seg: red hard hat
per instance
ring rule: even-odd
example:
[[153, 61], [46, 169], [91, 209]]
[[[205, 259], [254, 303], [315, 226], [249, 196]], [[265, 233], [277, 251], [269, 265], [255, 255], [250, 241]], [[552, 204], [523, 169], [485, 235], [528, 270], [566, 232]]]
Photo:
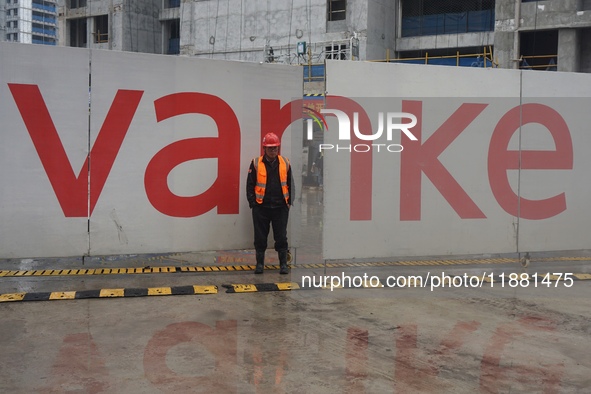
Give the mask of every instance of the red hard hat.
[[262, 144], [263, 147], [271, 147], [280, 146], [280, 140], [278, 136], [276, 134], [272, 133], [268, 133], [263, 137]]

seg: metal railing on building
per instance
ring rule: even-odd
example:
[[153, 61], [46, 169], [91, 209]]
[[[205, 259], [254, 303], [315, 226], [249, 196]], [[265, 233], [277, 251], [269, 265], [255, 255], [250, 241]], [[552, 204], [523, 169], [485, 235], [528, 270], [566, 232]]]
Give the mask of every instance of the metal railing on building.
[[107, 33], [102, 33], [99, 31], [95, 32], [97, 33], [93, 33], [95, 39], [95, 43], [108, 43], [109, 41], [109, 34]]
[[550, 71], [557, 71], [557, 55], [538, 55], [534, 56], [520, 56], [520, 64], [519, 68], [522, 69]]
[[468, 53], [468, 54], [457, 51], [455, 55], [439, 56], [430, 56], [428, 52], [425, 52], [425, 56], [408, 58], [390, 58], [390, 50], [386, 50], [386, 58], [379, 60], [371, 60], [377, 62], [400, 63], [421, 64], [440, 65], [464, 67], [494, 68], [498, 68], [498, 62], [493, 56], [492, 47], [483, 47], [483, 52], [479, 53]]
[[[493, 56], [492, 47], [483, 47], [483, 52], [479, 53], [462, 54], [457, 50], [456, 55], [442, 56], [430, 56], [427, 52], [424, 57], [406, 58], [394, 58], [390, 57], [390, 51], [386, 50], [386, 58], [378, 60], [369, 60], [375, 62], [399, 63], [416, 64], [440, 65], [464, 67], [493, 68], [498, 68], [498, 61]], [[323, 81], [325, 77], [324, 63], [313, 62], [303, 63], [303, 76], [305, 82]]]

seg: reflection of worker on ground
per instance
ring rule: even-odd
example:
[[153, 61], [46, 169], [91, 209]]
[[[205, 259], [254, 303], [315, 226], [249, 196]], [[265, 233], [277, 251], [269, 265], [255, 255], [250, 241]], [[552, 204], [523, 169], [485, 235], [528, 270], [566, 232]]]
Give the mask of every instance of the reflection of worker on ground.
[[280, 274], [288, 274], [287, 260], [288, 256], [287, 226], [290, 207], [292, 203], [292, 176], [290, 163], [288, 159], [279, 155], [280, 139], [273, 133], [268, 133], [263, 139], [262, 143], [265, 154], [256, 158], [251, 162], [247, 179], [247, 188], [246, 192], [249, 205], [252, 209], [254, 232], [254, 244], [256, 252], [256, 265], [255, 274], [261, 274], [264, 270], [264, 260], [270, 226], [272, 223], [275, 249], [278, 253], [280, 265]]

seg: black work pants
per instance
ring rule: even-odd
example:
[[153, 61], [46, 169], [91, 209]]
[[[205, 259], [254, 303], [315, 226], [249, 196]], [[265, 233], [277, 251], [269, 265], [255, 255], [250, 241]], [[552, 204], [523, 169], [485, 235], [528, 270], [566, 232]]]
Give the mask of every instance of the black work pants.
[[289, 211], [289, 206], [273, 208], [269, 208], [256, 205], [252, 209], [252, 213], [254, 229], [254, 245], [256, 251], [265, 251], [267, 248], [267, 241], [270, 229], [272, 223], [274, 240], [275, 242], [274, 247], [276, 251], [288, 251], [287, 230]]

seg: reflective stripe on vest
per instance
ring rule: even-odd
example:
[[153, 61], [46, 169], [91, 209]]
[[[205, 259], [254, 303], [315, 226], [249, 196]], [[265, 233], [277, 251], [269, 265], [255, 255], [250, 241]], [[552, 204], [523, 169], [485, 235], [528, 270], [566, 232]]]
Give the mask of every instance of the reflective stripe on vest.
[[[252, 160], [257, 174], [257, 179], [255, 187], [255, 194], [257, 204], [262, 204], [265, 194], [267, 177], [266, 166], [262, 164], [263, 156], [261, 156]], [[278, 155], [279, 165], [279, 173], [282, 192], [287, 205], [289, 202], [289, 191], [287, 179], [288, 170], [290, 165], [288, 159]]]

